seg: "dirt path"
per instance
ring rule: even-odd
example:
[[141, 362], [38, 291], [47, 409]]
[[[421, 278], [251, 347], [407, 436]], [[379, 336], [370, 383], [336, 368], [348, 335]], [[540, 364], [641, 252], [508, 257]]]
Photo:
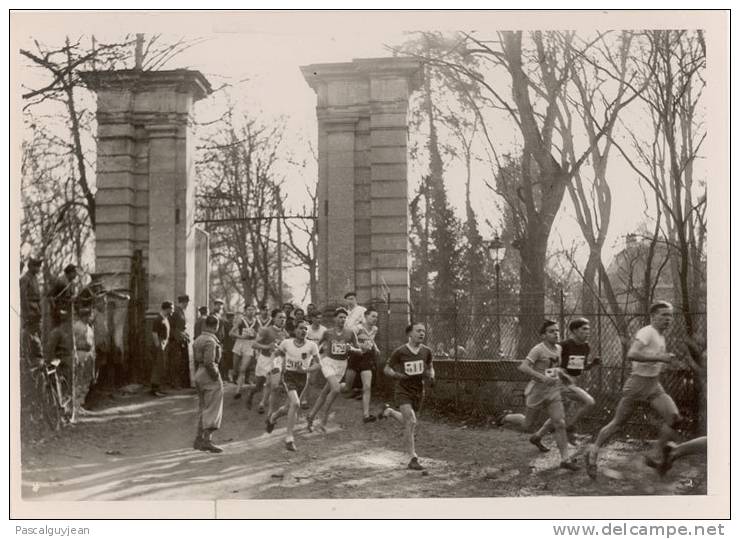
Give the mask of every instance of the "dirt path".
[[298, 453], [289, 453], [283, 448], [284, 419], [270, 436], [264, 432], [264, 416], [245, 409], [243, 400], [233, 401], [234, 385], [227, 385], [223, 426], [214, 438], [226, 451], [219, 455], [192, 450], [196, 395], [183, 391], [157, 400], [144, 395], [120, 396], [51, 440], [23, 448], [22, 496], [28, 500], [128, 500], [300, 498], [460, 497], [677, 494], [706, 494], [706, 467], [703, 459], [694, 458], [678, 463], [663, 480], [643, 464], [640, 452], [646, 448], [618, 441], [602, 452], [600, 478], [592, 482], [583, 471], [573, 473], [558, 469], [555, 449], [543, 455], [528, 443], [524, 435], [501, 429], [477, 429], [420, 418], [417, 450], [429, 473], [406, 471], [400, 427], [391, 420], [363, 425], [359, 401], [338, 400], [333, 425], [327, 434], [307, 433], [303, 428], [297, 435]]

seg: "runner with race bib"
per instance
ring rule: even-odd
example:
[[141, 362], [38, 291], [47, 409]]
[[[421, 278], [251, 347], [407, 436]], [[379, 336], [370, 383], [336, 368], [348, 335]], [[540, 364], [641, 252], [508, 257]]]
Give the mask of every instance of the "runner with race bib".
[[387, 361], [383, 371], [385, 375], [398, 381], [395, 394], [396, 402], [399, 407], [398, 411], [386, 404], [383, 411], [379, 414], [378, 419], [392, 417], [404, 426], [404, 440], [410, 458], [408, 468], [414, 470], [421, 470], [425, 468], [419, 463], [415, 448], [415, 429], [417, 421], [416, 414], [420, 411], [424, 394], [424, 378], [428, 378], [433, 384], [434, 372], [432, 361], [432, 350], [423, 344], [426, 334], [426, 328], [421, 322], [407, 326], [406, 331], [408, 343], [396, 349]]
[[308, 328], [308, 322], [303, 320], [298, 322], [294, 330], [294, 338], [283, 340], [279, 345], [276, 353], [282, 358], [282, 383], [287, 393], [287, 404], [283, 404], [279, 409], [268, 418], [267, 425], [267, 432], [270, 433], [274, 429], [276, 421], [282, 416], [287, 415], [287, 433], [285, 441], [286, 449], [290, 451], [297, 451], [294, 442], [293, 432], [297, 419], [300, 402], [299, 394], [307, 383], [308, 373], [319, 369], [319, 351], [316, 343], [305, 339]]
[[[578, 406], [576, 410], [566, 421], [566, 432], [569, 442], [575, 445], [576, 441], [575, 434], [575, 426], [577, 422], [595, 403], [593, 397], [584, 389], [578, 386], [575, 381], [581, 374], [601, 362], [598, 357], [589, 362], [590, 348], [588, 341], [590, 334], [590, 328], [589, 321], [584, 318], [578, 318], [571, 321], [568, 325], [571, 337], [561, 342], [561, 367], [575, 383], [567, 383], [562, 386], [561, 395]], [[545, 434], [555, 431], [549, 418], [533, 437], [539, 441]]]
[[308, 430], [313, 431], [313, 424], [314, 420], [325, 404], [320, 428], [324, 431], [328, 420], [329, 412], [333, 403], [341, 390], [340, 383], [346, 371], [349, 352], [362, 353], [355, 332], [351, 329], [345, 327], [348, 312], [343, 308], [337, 308], [334, 313], [335, 319], [334, 327], [326, 331], [321, 342], [321, 371], [327, 381], [317, 400], [307, 417]]

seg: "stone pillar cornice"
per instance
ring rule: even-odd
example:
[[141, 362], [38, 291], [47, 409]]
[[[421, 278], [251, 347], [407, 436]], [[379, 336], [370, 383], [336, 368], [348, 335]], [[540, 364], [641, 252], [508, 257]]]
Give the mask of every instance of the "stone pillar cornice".
[[354, 59], [350, 62], [340, 63], [331, 63], [311, 64], [300, 68], [305, 80], [318, 93], [321, 85], [332, 81], [353, 80], [360, 78], [393, 78], [402, 77], [407, 79], [411, 90], [415, 89], [420, 83], [421, 69], [421, 62], [415, 58], [407, 57], [397, 57], [393, 58], [372, 58]]
[[90, 89], [96, 92], [107, 90], [127, 90], [135, 93], [143, 91], [150, 91], [154, 88], [172, 89], [177, 92], [188, 93], [193, 96], [194, 101], [200, 100], [212, 92], [212, 87], [201, 71], [183, 69], [154, 71], [145, 71], [133, 70], [101, 71], [87, 71], [80, 74], [85, 85]]

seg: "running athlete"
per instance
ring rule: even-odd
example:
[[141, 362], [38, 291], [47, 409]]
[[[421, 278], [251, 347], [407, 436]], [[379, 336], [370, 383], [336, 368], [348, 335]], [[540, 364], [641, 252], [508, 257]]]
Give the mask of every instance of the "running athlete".
[[[532, 378], [525, 389], [527, 414], [508, 414], [501, 419], [501, 424], [509, 424], [529, 433], [535, 419], [543, 408], [548, 413], [561, 457], [560, 467], [574, 472], [580, 468], [568, 458], [568, 441], [565, 429], [565, 413], [561, 395], [563, 384], [574, 384], [571, 378], [560, 368], [561, 360], [561, 348], [559, 344], [559, 332], [557, 323], [551, 320], [545, 320], [540, 329], [542, 341], [531, 349], [526, 358], [519, 366], [519, 370]], [[528, 440], [542, 451], [550, 451], [545, 447], [534, 434]]]
[[377, 325], [378, 313], [373, 307], [366, 309], [363, 322], [356, 326], [355, 331], [362, 353], [351, 355], [348, 361], [348, 365], [345, 377], [345, 387], [348, 395], [352, 396], [352, 389], [356, 374], [359, 372], [362, 383], [362, 393], [363, 423], [376, 422], [376, 416], [370, 414], [370, 408], [372, 377], [376, 354], [380, 353], [375, 341], [378, 329]]
[[[321, 324], [322, 318], [322, 313], [314, 308], [308, 311], [307, 319], [310, 324], [306, 335], [306, 339], [315, 342], [318, 346], [322, 340], [327, 328]], [[308, 401], [309, 391], [315, 371], [310, 371], [307, 376], [307, 381], [300, 395], [301, 405], [301, 409], [308, 409], [309, 405]]]
[[347, 312], [343, 307], [335, 310], [335, 326], [325, 332], [321, 345], [321, 371], [326, 379], [326, 383], [313, 407], [307, 417], [308, 430], [312, 432], [314, 419], [325, 404], [321, 425], [323, 432], [327, 424], [330, 409], [341, 389], [340, 383], [346, 371], [348, 354], [352, 352], [361, 352], [355, 331], [345, 327]]
[[278, 410], [268, 417], [266, 428], [268, 433], [272, 432], [278, 419], [287, 414], [287, 433], [285, 441], [286, 450], [296, 451], [293, 434], [298, 415], [298, 410], [300, 405], [299, 392], [303, 390], [307, 382], [308, 373], [320, 368], [318, 347], [316, 343], [305, 339], [309, 324], [304, 320], [298, 322], [294, 331], [294, 337], [282, 341], [278, 347], [277, 352], [282, 358], [281, 372], [283, 385], [287, 393], [287, 404], [283, 404]]
[[421, 323], [413, 323], [406, 327], [408, 342], [395, 350], [387, 361], [384, 368], [384, 374], [389, 377], [398, 381], [396, 386], [395, 397], [399, 410], [395, 410], [386, 404], [378, 419], [392, 417], [404, 426], [404, 440], [410, 459], [407, 468], [414, 470], [423, 470], [415, 450], [415, 430], [417, 421], [416, 413], [420, 411], [424, 394], [424, 377], [433, 383], [435, 375], [432, 362], [433, 355], [431, 349], [423, 344], [426, 334], [425, 326]]
[[252, 305], [248, 305], [245, 310], [245, 314], [236, 319], [229, 334], [236, 339], [233, 350], [235, 367], [238, 373], [237, 382], [237, 388], [233, 399], [241, 399], [241, 392], [245, 379], [247, 373], [254, 356], [254, 352], [252, 346], [257, 336], [260, 326], [256, 316], [256, 308]]
[[[590, 331], [589, 321], [584, 318], [578, 318], [570, 321], [569, 328], [571, 337], [560, 343], [561, 349], [561, 367], [574, 380], [584, 372], [599, 364], [600, 360], [595, 357], [593, 361], [589, 361], [590, 349], [588, 342]], [[574, 413], [566, 420], [566, 433], [570, 443], [575, 445], [575, 426], [580, 418], [590, 409], [594, 406], [595, 402], [592, 396], [582, 388], [573, 383], [565, 383], [562, 388], [562, 395], [569, 400], [575, 402], [578, 407]], [[534, 444], [542, 448], [547, 448], [541, 443], [541, 439], [545, 434], [555, 431], [549, 418], [540, 429], [532, 436]]]
[[251, 409], [252, 400], [255, 393], [262, 391], [262, 396], [258, 408], [258, 413], [264, 413], [266, 404], [271, 413], [274, 401], [273, 392], [279, 381], [280, 370], [276, 366], [274, 353], [280, 342], [289, 336], [284, 328], [285, 320], [285, 313], [279, 309], [273, 309], [272, 314], [272, 321], [270, 325], [260, 328], [257, 338], [252, 346], [258, 351], [257, 363], [255, 368], [256, 386], [251, 388], [247, 396], [246, 403], [247, 409]]
[[633, 404], [641, 401], [650, 403], [654, 410], [662, 417], [663, 423], [658, 441], [655, 446], [655, 458], [646, 455], [646, 464], [656, 469], [662, 476], [668, 468], [664, 449], [668, 441], [677, 438], [675, 429], [682, 419], [674, 401], [665, 391], [659, 381], [659, 375], [664, 364], [670, 364], [675, 358], [674, 354], [666, 352], [665, 338], [664, 334], [673, 323], [673, 307], [669, 302], [659, 301], [650, 306], [650, 324], [640, 329], [635, 335], [627, 355], [632, 362], [632, 372], [626, 381], [622, 390], [622, 396], [618, 404], [613, 419], [600, 430], [593, 445], [586, 454], [587, 473], [592, 479], [596, 478], [598, 454], [600, 448], [621, 426], [631, 415]]

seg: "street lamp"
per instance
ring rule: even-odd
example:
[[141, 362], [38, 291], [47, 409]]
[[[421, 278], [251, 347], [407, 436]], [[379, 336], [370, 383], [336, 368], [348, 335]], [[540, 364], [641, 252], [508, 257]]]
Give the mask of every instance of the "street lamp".
[[500, 359], [501, 353], [501, 348], [500, 299], [500, 254], [502, 258], [505, 253], [505, 245], [501, 240], [499, 234], [496, 232], [493, 239], [488, 242], [488, 246], [489, 254], [494, 261], [495, 279], [496, 314], [496, 353]]

